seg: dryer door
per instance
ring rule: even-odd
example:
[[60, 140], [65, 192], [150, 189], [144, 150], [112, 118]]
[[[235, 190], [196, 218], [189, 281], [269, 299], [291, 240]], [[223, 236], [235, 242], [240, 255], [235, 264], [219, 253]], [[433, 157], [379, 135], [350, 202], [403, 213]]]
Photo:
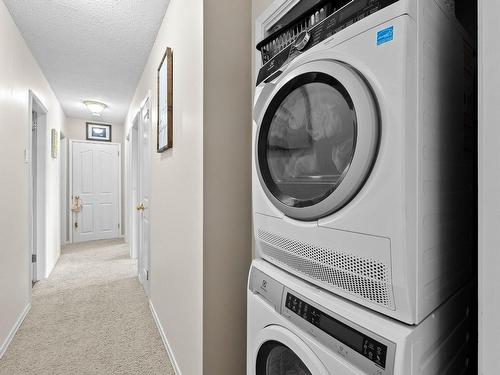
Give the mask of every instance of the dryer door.
[[348, 203], [361, 188], [374, 163], [379, 137], [378, 110], [371, 91], [366, 82], [352, 67], [334, 60], [323, 60], [306, 63], [295, 69], [275, 83], [269, 83], [266, 91], [270, 93], [257, 121], [259, 125], [256, 146], [256, 163], [260, 181], [267, 196], [275, 206], [287, 216], [301, 220], [316, 220], [340, 209]]

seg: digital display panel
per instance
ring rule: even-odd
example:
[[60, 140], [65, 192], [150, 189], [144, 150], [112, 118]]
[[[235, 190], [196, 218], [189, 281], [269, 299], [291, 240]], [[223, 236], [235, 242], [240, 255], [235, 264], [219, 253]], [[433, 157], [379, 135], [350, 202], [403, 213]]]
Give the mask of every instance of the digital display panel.
[[362, 355], [379, 366], [385, 369], [387, 357], [387, 346], [356, 330], [341, 322], [290, 293], [287, 293], [286, 303], [286, 307], [298, 316], [312, 324], [321, 330]]
[[354, 349], [359, 352], [361, 352], [363, 347], [364, 337], [356, 331], [353, 330], [326, 315], [322, 314], [319, 320], [319, 328], [325, 332], [336, 338], [340, 341]]

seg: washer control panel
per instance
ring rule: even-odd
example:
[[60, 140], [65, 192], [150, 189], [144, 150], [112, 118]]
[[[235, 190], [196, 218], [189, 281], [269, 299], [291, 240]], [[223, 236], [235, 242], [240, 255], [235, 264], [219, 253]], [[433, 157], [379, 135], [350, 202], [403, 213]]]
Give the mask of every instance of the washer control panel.
[[298, 331], [310, 335], [315, 340], [325, 346], [326, 348], [369, 375], [394, 375], [394, 365], [396, 349], [396, 344], [370, 331], [370, 327], [360, 326], [342, 316], [331, 311], [294, 291], [255, 267], [251, 268], [249, 286], [250, 291], [259, 296], [277, 312], [296, 326]]
[[321, 310], [309, 304], [293, 294], [289, 292], [287, 292], [285, 306], [295, 314], [321, 330], [349, 347], [384, 369], [386, 368], [387, 354], [387, 346], [381, 343], [369, 336], [358, 331], [325, 313]]
[[282, 315], [304, 331], [348, 362], [370, 375], [393, 375], [396, 348], [396, 344], [370, 331], [368, 327], [362, 327], [345, 318], [320, 306], [295, 292], [285, 287], [283, 292], [282, 309]]

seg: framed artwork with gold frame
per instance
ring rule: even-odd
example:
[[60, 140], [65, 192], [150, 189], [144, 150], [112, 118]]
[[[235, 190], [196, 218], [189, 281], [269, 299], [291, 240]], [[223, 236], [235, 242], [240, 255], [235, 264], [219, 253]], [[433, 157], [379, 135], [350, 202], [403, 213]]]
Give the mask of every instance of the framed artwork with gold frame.
[[157, 78], [157, 109], [158, 113], [157, 128], [157, 152], [161, 153], [173, 147], [173, 53], [172, 49], [168, 47], [162, 59], [158, 69]]

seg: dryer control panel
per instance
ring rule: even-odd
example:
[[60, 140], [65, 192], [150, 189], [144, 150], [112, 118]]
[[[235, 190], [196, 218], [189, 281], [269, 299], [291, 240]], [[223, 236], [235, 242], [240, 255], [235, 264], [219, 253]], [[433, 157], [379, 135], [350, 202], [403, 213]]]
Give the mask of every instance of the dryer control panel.
[[263, 65], [258, 74], [257, 85], [274, 75], [283, 66], [294, 58], [349, 26], [394, 3], [399, 0], [334, 0], [324, 1], [315, 0], [308, 6], [309, 2], [301, 2], [271, 28], [271, 33], [257, 45], [257, 49], [261, 52]]

